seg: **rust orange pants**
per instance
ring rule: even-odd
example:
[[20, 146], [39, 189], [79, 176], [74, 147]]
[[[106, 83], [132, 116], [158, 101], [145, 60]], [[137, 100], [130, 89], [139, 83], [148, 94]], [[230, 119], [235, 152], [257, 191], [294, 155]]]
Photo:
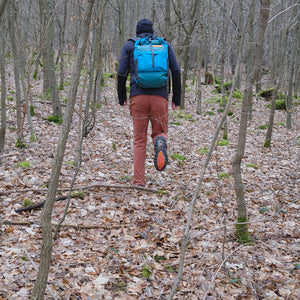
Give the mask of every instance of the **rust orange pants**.
[[153, 95], [138, 95], [130, 98], [130, 112], [133, 121], [134, 139], [133, 147], [134, 163], [134, 168], [133, 185], [146, 185], [145, 176], [145, 162], [146, 158], [147, 136], [149, 120], [152, 127], [152, 133], [151, 135], [153, 144], [157, 136], [164, 136], [167, 140], [168, 116], [168, 101], [164, 97]]

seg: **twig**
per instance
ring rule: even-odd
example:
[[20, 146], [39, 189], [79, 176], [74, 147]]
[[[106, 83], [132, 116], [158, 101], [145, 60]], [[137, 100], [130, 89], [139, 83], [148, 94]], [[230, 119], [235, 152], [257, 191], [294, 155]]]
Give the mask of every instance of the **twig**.
[[[224, 202], [222, 198], [220, 184], [219, 180], [220, 180], [219, 166], [218, 162], [219, 162], [218, 158], [219, 160], [218, 151], [216, 154], [216, 162], [217, 180], [217, 184], [219, 200], [222, 206], [222, 213], [224, 228], [223, 234], [222, 253], [222, 258], [224, 261], [225, 257], [225, 248], [227, 232], [226, 221], [225, 211], [225, 207]], [[224, 266], [225, 271], [229, 274], [229, 270]]]
[[[83, 186], [77, 186], [73, 187], [73, 190], [87, 190], [97, 188], [101, 188], [122, 189], [134, 189], [141, 190], [149, 192], [158, 193], [162, 192], [161, 191], [156, 189], [133, 185], [122, 185], [102, 184], [93, 184], [95, 185]], [[27, 188], [27, 189], [16, 190], [0, 191], [0, 195], [7, 195], [13, 193], [36, 192], [39, 193], [44, 193], [48, 192], [48, 188], [35, 189], [31, 188]], [[56, 190], [61, 191], [67, 191], [70, 189], [68, 188], [59, 188]], [[167, 193], [167, 191], [164, 192]]]
[[[38, 272], [38, 269], [31, 257], [25, 247], [24, 249], [25, 253], [27, 258], [28, 258], [32, 265], [34, 269]], [[57, 300], [57, 299], [54, 295], [52, 291], [48, 285], [47, 284], [47, 289], [52, 297], [53, 297], [53, 299]]]
[[15, 153], [11, 153], [0, 156], [0, 159], [7, 157], [14, 156], [14, 155], [18, 155], [21, 153], [17, 152], [13, 152]]
[[269, 23], [270, 23], [276, 18], [283, 13], [292, 8], [296, 6], [299, 6], [299, 3], [297, 3], [289, 7], [284, 10], [281, 11], [270, 19], [268, 22]]
[[212, 287], [215, 282], [215, 280], [219, 272], [223, 266], [226, 261], [227, 261], [230, 256], [231, 256], [237, 251], [241, 248], [245, 246], [247, 246], [247, 244], [243, 244], [241, 245], [230, 253], [222, 262], [214, 276], [207, 290], [206, 289], [205, 297], [204, 295], [203, 300], [205, 300], [207, 296], [208, 293]]

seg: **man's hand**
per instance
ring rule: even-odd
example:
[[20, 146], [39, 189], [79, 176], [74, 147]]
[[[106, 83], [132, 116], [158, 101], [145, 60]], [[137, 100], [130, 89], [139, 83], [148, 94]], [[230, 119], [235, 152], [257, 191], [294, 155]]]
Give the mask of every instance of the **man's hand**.
[[180, 108], [180, 106], [176, 106], [173, 102], [171, 103], [172, 109], [173, 110], [175, 110]]
[[127, 99], [122, 106], [121, 104], [122, 107], [126, 107], [127, 105]]

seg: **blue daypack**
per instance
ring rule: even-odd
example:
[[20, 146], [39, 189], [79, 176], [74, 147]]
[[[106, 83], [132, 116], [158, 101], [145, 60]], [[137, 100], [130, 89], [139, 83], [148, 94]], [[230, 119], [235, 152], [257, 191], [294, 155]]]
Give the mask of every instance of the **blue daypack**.
[[135, 80], [139, 87], [144, 88], [161, 88], [166, 86], [169, 76], [168, 50], [168, 46], [166, 42], [161, 38], [157, 37], [148, 37], [140, 38], [136, 37], [131, 39], [135, 42], [134, 49], [134, 66], [133, 75]]

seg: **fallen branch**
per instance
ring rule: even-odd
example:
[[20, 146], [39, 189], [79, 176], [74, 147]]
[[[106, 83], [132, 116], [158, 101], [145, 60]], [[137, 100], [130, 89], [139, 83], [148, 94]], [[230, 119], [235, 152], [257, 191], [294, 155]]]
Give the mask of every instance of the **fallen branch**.
[[20, 154], [19, 152], [13, 152], [15, 153], [11, 153], [0, 156], [0, 159], [7, 157], [8, 157]]
[[25, 226], [29, 226], [33, 224], [37, 224], [37, 222], [35, 221], [18, 221], [8, 220], [4, 220], [3, 223], [3, 225], [10, 225]]
[[[95, 185], [85, 186], [76, 186], [72, 189], [75, 190], [86, 190], [98, 188], [122, 189], [134, 189], [141, 190], [149, 192], [158, 193], [167, 193], [167, 191], [158, 190], [156, 189], [133, 185], [121, 185], [101, 184], [93, 184]], [[36, 189], [32, 188], [26, 188], [28, 189], [12, 190], [4, 191], [0, 191], [0, 195], [8, 195], [14, 193], [34, 192], [39, 193], [44, 193], [49, 192], [47, 188]], [[56, 190], [61, 191], [67, 191], [70, 189], [68, 188], [59, 188]]]
[[[35, 204], [20, 208], [15, 210], [16, 213], [27, 211], [29, 211], [43, 207], [43, 206], [45, 202], [46, 201], [43, 201]], [[68, 196], [60, 196], [62, 197], [58, 197], [55, 201], [60, 201], [64, 200], [68, 198]], [[73, 197], [75, 197], [78, 195], [73, 195]], [[72, 198], [72, 195], [71, 196]]]
[[[109, 224], [110, 225], [92, 224], [87, 225], [83, 224], [62, 224], [61, 227], [73, 228], [78, 229], [83, 229], [87, 230], [92, 229], [109, 229], [113, 228], [114, 229], [122, 227], [124, 227], [124, 224], [117, 224], [113, 225]], [[27, 221], [29, 220], [24, 221], [4, 220], [3, 223], [3, 225], [22, 226], [30, 226], [34, 224], [35, 225], [41, 226], [40, 222], [38, 221]], [[55, 222], [52, 223], [53, 226], [57, 226], [59, 224]]]

